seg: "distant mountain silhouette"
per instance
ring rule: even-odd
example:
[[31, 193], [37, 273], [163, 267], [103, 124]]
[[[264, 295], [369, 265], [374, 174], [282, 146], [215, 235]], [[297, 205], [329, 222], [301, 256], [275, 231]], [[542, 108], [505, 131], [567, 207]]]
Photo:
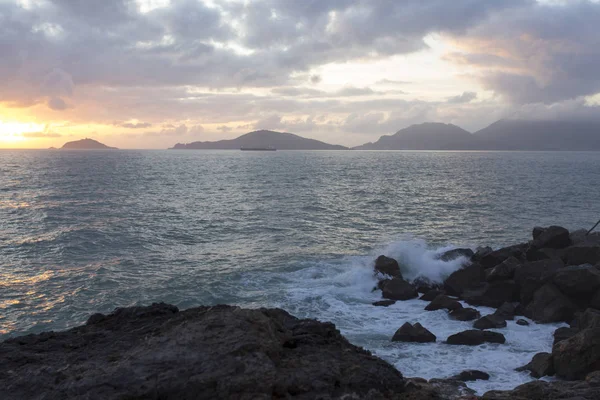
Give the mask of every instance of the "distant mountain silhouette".
[[379, 140], [374, 143], [369, 143], [353, 148], [359, 150], [454, 150], [477, 149], [481, 146], [478, 140], [469, 132], [455, 125], [439, 123], [424, 123], [417, 125], [413, 125], [401, 130], [394, 134], [381, 136]]
[[68, 142], [63, 145], [62, 149], [76, 149], [81, 150], [102, 149], [117, 149], [114, 147], [110, 147], [103, 144], [97, 141], [92, 139], [87, 138], [79, 140]]
[[186, 144], [178, 143], [171, 149], [215, 149], [238, 150], [242, 147], [251, 148], [260, 148], [273, 147], [279, 150], [347, 150], [344, 146], [328, 144], [317, 140], [304, 138], [294, 134], [264, 130], [260, 130], [245, 134], [235, 139], [210, 142], [194, 142]]

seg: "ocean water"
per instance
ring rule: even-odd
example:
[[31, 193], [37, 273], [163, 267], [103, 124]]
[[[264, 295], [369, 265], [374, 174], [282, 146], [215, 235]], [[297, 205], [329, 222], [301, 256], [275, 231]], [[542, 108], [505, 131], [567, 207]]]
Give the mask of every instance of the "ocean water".
[[[528, 362], [534, 353], [550, 350], [555, 325], [509, 326], [498, 331], [507, 335], [506, 345], [450, 346], [440, 343], [449, 335], [471, 327], [471, 323], [451, 321], [444, 311], [424, 312], [425, 302], [414, 300], [383, 308], [370, 306], [381, 294], [370, 291], [375, 284], [371, 264], [380, 253], [398, 258], [407, 277], [426, 276], [440, 281], [458, 267], [458, 262], [443, 263], [434, 256], [455, 246], [506, 245], [529, 239], [532, 226], [558, 224], [571, 229], [588, 228], [600, 217], [600, 153], [488, 152], [309, 152], [155, 151], [0, 151], [0, 340], [15, 335], [68, 328], [83, 323], [93, 312], [110, 312], [113, 308], [163, 301], [185, 308], [203, 304], [229, 303], [249, 307], [282, 307], [294, 315], [334, 322], [346, 337], [395, 365], [406, 376], [445, 378], [466, 369], [480, 369], [492, 374], [490, 381], [468, 384], [480, 393], [492, 389], [509, 389], [532, 378], [513, 369]], [[437, 344], [400, 344], [389, 340], [405, 321], [421, 323], [439, 337]], [[482, 314], [492, 311], [481, 307]]]

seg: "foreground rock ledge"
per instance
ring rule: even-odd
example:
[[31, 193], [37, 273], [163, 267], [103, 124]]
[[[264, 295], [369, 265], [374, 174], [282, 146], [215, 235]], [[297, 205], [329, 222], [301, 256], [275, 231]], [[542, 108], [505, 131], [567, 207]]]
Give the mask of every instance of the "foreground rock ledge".
[[179, 312], [176, 307], [161, 303], [150, 306], [118, 309], [110, 315], [95, 314], [82, 326], [63, 332], [52, 332], [13, 338], [0, 344], [0, 399], [271, 399], [276, 398], [319, 399], [419, 399], [452, 398], [440, 394], [436, 387], [427, 384], [415, 385], [404, 379], [401, 373], [388, 363], [349, 343], [331, 323], [297, 319], [281, 309], [248, 310], [229, 306], [199, 307]]

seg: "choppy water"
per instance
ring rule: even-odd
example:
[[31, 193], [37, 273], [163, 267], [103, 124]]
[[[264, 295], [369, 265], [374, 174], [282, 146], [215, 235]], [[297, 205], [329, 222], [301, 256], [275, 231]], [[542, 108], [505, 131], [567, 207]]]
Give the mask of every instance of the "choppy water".
[[471, 367], [491, 372], [492, 380], [469, 385], [479, 391], [510, 388], [531, 378], [512, 369], [529, 361], [533, 353], [550, 350], [554, 325], [519, 326], [513, 323], [501, 331], [507, 336], [508, 344], [473, 347], [438, 344], [409, 345], [389, 342], [392, 335], [405, 321], [422, 323], [441, 339], [469, 327], [470, 323], [451, 321], [443, 311], [425, 312], [421, 301], [400, 302], [387, 309], [369, 305], [380, 296], [373, 292], [372, 259], [381, 252], [401, 259], [409, 277], [421, 274], [441, 279], [457, 265], [435, 261], [435, 254], [452, 246], [505, 245], [528, 239], [533, 225], [559, 224], [572, 229], [591, 226], [600, 216], [600, 153], [454, 152], [289, 152], [261, 153], [205, 151], [0, 151], [0, 337], [80, 325], [92, 312], [110, 312], [114, 307], [165, 301], [185, 308], [196, 305], [226, 303], [252, 307], [282, 307], [298, 316], [333, 321], [353, 343], [366, 347], [397, 366], [406, 376], [445, 377]]

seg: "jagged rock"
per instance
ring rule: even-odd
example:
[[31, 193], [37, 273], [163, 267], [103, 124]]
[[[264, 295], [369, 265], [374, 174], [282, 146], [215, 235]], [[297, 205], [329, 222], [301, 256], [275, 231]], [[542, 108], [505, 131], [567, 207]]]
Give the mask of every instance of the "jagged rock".
[[382, 293], [382, 297], [386, 299], [395, 300], [407, 300], [418, 297], [418, 292], [412, 285], [401, 278], [394, 278], [383, 286]]
[[471, 249], [467, 248], [459, 248], [451, 250], [445, 252], [438, 257], [443, 261], [451, 261], [461, 257], [468, 259], [470, 259], [473, 257], [474, 253]]
[[481, 400], [573, 400], [595, 400], [600, 399], [600, 383], [592, 379], [586, 379], [586, 381], [572, 382], [565, 382], [561, 381], [549, 382], [541, 380], [534, 381], [521, 385], [510, 391], [500, 391], [496, 390], [487, 392], [481, 397]]
[[416, 288], [419, 293], [426, 293], [432, 290], [436, 290], [440, 288], [438, 284], [433, 282], [429, 279], [425, 277], [419, 276], [421, 277], [418, 277], [412, 281], [412, 285]]
[[487, 342], [492, 343], [498, 343], [503, 344], [506, 340], [504, 335], [495, 332], [479, 330], [468, 330], [452, 335], [447, 339], [446, 343], [453, 345], [479, 345]]
[[569, 380], [583, 379], [588, 373], [600, 370], [600, 328], [594, 328], [590, 329], [585, 329], [568, 339], [559, 342], [553, 346], [552, 352], [554, 363], [554, 367], [557, 376]]
[[465, 382], [469, 381], [484, 380], [489, 380], [490, 376], [490, 375], [484, 372], [476, 370], [467, 370], [463, 371], [459, 374], [452, 377], [449, 379], [453, 379]]
[[594, 293], [600, 288], [600, 270], [591, 265], [582, 265], [578, 266], [570, 266], [557, 271], [553, 278], [554, 283], [562, 293], [572, 298], [582, 300], [589, 304], [589, 302]]
[[531, 301], [535, 292], [546, 283], [550, 281], [555, 273], [560, 269], [564, 267], [564, 263], [560, 260], [543, 260], [541, 261], [525, 263], [515, 271], [514, 279], [518, 286], [520, 294], [520, 298], [521, 304], [526, 305]]
[[376, 272], [396, 278], [402, 278], [402, 276], [398, 262], [394, 259], [381, 255], [376, 259], [374, 268]]
[[575, 265], [590, 264], [595, 265], [600, 263], [600, 244], [581, 244], [569, 247], [565, 251], [564, 258], [566, 265]]
[[482, 267], [476, 263], [453, 272], [444, 282], [444, 288], [449, 295], [455, 296], [459, 296], [466, 290], [477, 287], [485, 278], [485, 273]]
[[535, 378], [540, 378], [544, 376], [550, 376], [554, 375], [554, 370], [553, 359], [551, 354], [542, 352], [535, 355], [534, 356], [531, 362], [524, 366], [516, 369], [519, 371], [530, 371], [531, 375]]
[[529, 324], [529, 322], [523, 319], [520, 319], [516, 321], [516, 324], [523, 326], [528, 326]]
[[407, 322], [395, 332], [395, 333], [392, 339], [393, 342], [411, 342], [422, 343], [435, 342], [437, 337], [419, 323], [413, 325]]
[[519, 260], [525, 260], [525, 252], [528, 248], [528, 244], [519, 244], [499, 249], [485, 255], [479, 260], [479, 264], [485, 269], [493, 268], [501, 263], [510, 257], [514, 257]]
[[571, 232], [570, 237], [573, 246], [584, 244], [585, 245], [600, 245], [600, 232], [596, 231], [597, 232], [591, 232], [589, 235], [587, 234], [588, 230], [586, 229], [582, 229]]
[[534, 240], [538, 238], [546, 229], [546, 228], [537, 226], [539, 227], [534, 227], [533, 230], [532, 235]]
[[309, 399], [357, 398], [374, 399], [391, 398], [392, 394], [399, 396], [405, 391], [405, 379], [393, 366], [348, 342], [331, 323], [297, 319], [281, 309], [260, 309], [250, 310], [227, 306], [200, 307], [177, 312], [175, 306], [159, 305], [121, 309], [103, 318], [94, 317], [89, 324], [61, 332], [53, 332], [14, 338], [0, 343], [0, 398], [4, 400], [31, 399], [258, 399], [284, 398]]
[[564, 255], [565, 255], [566, 249], [555, 249], [545, 248], [541, 249], [533, 248], [529, 248], [526, 253], [526, 260], [530, 262], [545, 260], [554, 259], [563, 259]]
[[509, 280], [513, 278], [516, 269], [520, 266], [521, 262], [514, 257], [510, 257], [499, 264], [488, 271], [486, 279], [488, 282], [492, 282], [502, 280]]
[[[452, 379], [432, 379], [427, 382], [420, 378], [407, 378], [408, 383], [405, 388], [405, 392], [397, 397], [390, 397], [390, 399], [405, 400], [464, 400], [473, 399], [475, 392], [467, 386], [464, 382]], [[371, 399], [374, 400], [383, 400], [383, 398]]]
[[513, 320], [515, 316], [516, 312], [516, 304], [507, 302], [503, 304], [492, 314], [495, 316], [501, 318], [505, 320]]
[[554, 338], [553, 345], [563, 340], [565, 340], [577, 334], [580, 331], [576, 328], [566, 327], [562, 327], [555, 330], [555, 331], [553, 335]]
[[446, 309], [451, 311], [462, 308], [462, 304], [459, 302], [445, 295], [438, 295], [430, 304], [425, 307], [425, 310], [429, 311], [433, 311], [442, 309]]
[[595, 309], [587, 308], [583, 313], [579, 313], [575, 319], [575, 320], [571, 325], [571, 327], [580, 330], [595, 328], [600, 328], [600, 311]]
[[456, 309], [449, 312], [449, 316], [453, 319], [461, 321], [469, 321], [474, 320], [478, 318], [480, 318], [480, 313], [476, 309], [470, 308], [458, 308], [460, 309]]
[[568, 230], [562, 227], [556, 226], [550, 226], [550, 227], [543, 229], [534, 239], [530, 246], [533, 248], [548, 248], [561, 249], [567, 247], [571, 244], [570, 235]]
[[446, 294], [445, 293], [445, 291], [436, 289], [433, 289], [429, 291], [421, 296], [420, 299], [426, 301], [433, 301], [437, 296]]
[[473, 327], [480, 330], [491, 329], [503, 328], [507, 326], [507, 321], [502, 318], [492, 314], [483, 317], [479, 319], [474, 323]]
[[518, 287], [516, 283], [510, 279], [506, 281], [499, 281], [491, 283], [484, 283], [481, 288], [466, 290], [461, 296], [463, 300], [472, 305], [493, 307], [496, 308], [507, 302], [510, 302], [518, 300]]
[[567, 297], [562, 294], [555, 285], [550, 283], [545, 285], [536, 292], [532, 301], [525, 309], [525, 316], [534, 320], [542, 323], [570, 321], [573, 319], [574, 315], [577, 310], [577, 306]]
[[396, 300], [381, 300], [383, 301], [378, 301], [371, 304], [374, 306], [387, 307], [396, 303]]
[[475, 253], [472, 257], [472, 262], [477, 263], [485, 256], [493, 252], [492, 248], [488, 246], [481, 246], [476, 249]]

